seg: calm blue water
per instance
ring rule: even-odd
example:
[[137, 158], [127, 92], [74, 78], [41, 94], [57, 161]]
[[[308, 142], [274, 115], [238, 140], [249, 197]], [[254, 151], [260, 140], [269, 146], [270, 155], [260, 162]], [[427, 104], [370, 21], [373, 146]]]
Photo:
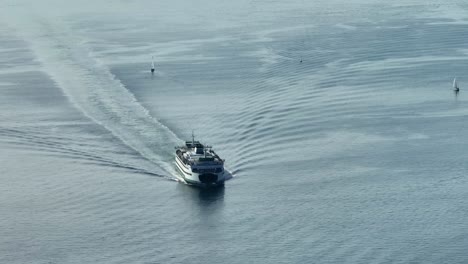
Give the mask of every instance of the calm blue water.
[[[387, 4], [383, 1], [275, 1], [202, 1], [196, 4], [188, 1], [88, 1], [71, 3], [55, 0], [37, 2], [0, 0], [0, 263], [468, 263], [468, 191], [467, 166], [468, 98], [464, 87], [468, 85], [467, 4], [461, 1], [448, 4], [431, 1], [416, 1]], [[189, 137], [193, 129], [201, 141], [213, 145], [234, 177], [221, 189], [203, 190], [180, 184], [173, 160], [173, 147]], [[456, 97], [451, 82], [457, 76], [462, 90]], [[155, 57], [156, 75], [150, 76], [151, 56]]]

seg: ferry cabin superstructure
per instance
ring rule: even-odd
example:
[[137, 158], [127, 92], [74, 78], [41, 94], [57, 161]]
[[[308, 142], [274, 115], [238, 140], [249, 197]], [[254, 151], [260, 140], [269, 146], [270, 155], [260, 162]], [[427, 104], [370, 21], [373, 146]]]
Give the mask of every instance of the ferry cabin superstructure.
[[184, 146], [180, 147], [176, 147], [176, 153], [175, 157], [176, 161], [176, 165], [182, 174], [185, 181], [190, 184], [206, 186], [224, 185], [224, 162], [209, 146], [205, 146], [198, 141], [193, 140], [191, 141], [186, 141]]

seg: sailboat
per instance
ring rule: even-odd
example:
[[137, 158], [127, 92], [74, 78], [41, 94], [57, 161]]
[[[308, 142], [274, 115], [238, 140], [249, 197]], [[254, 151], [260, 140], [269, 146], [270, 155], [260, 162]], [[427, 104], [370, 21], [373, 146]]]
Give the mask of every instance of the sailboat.
[[152, 74], [154, 74], [155, 69], [154, 60], [154, 56], [152, 56], [151, 71]]
[[458, 83], [456, 79], [456, 76], [453, 81], [453, 90], [457, 92], [459, 91], [459, 88]]

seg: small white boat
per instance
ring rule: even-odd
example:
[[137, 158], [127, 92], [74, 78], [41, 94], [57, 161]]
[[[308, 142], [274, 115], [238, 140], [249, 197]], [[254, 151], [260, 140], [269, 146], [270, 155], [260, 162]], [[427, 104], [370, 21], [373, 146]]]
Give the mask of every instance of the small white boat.
[[175, 153], [176, 166], [181, 173], [185, 181], [189, 184], [206, 187], [215, 186], [220, 186], [224, 185], [225, 177], [224, 160], [219, 157], [210, 146], [203, 145], [199, 141], [195, 141], [194, 135], [192, 133], [192, 141], [186, 141], [184, 146], [176, 147], [176, 155]]
[[151, 73], [154, 73], [155, 69], [154, 60], [154, 56], [152, 56], [151, 71]]
[[458, 92], [460, 90], [459, 87], [456, 77], [455, 77], [453, 81], [453, 90]]

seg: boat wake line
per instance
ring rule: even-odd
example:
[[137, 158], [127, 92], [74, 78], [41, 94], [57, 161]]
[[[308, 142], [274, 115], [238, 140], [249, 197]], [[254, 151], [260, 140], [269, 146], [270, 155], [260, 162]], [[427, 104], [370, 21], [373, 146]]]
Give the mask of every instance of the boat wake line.
[[180, 144], [181, 140], [168, 128], [150, 115], [148, 111], [138, 102], [134, 96], [110, 71], [107, 67], [91, 56], [90, 52], [80, 41], [76, 36], [71, 35], [65, 25], [40, 20], [25, 24], [17, 31], [28, 43], [42, 65], [42, 69], [54, 80], [71, 102], [89, 118], [105, 128], [126, 145], [136, 151], [144, 158], [155, 164], [155, 174], [175, 176], [176, 172], [171, 164], [173, 157], [173, 146]]

